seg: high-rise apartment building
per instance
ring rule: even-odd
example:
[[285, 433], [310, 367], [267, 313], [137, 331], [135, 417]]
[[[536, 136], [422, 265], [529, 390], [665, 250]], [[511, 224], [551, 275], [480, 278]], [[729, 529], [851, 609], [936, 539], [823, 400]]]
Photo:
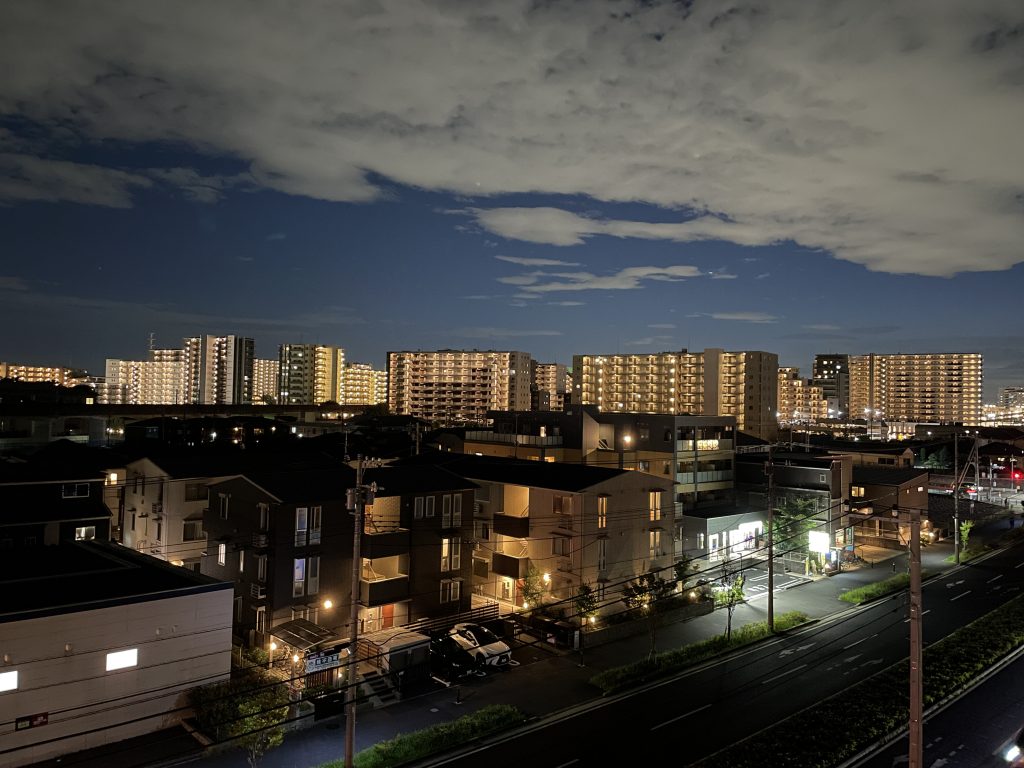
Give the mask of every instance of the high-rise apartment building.
[[253, 394], [252, 403], [259, 405], [273, 403], [277, 403], [279, 394], [279, 371], [280, 365], [279, 360], [269, 359], [254, 359], [253, 364]]
[[812, 380], [801, 378], [798, 367], [779, 367], [777, 404], [779, 425], [784, 426], [803, 423], [818, 422], [827, 418], [828, 405], [821, 386], [814, 384]]
[[529, 410], [532, 367], [531, 355], [516, 351], [441, 350], [437, 351], [403, 351], [389, 352], [387, 365], [388, 407], [393, 414], [410, 415], [443, 424], [485, 423], [488, 410]]
[[342, 405], [372, 405], [386, 402], [387, 394], [386, 373], [367, 364], [359, 363], [351, 363], [344, 366], [342, 387], [343, 393]]
[[738, 429], [765, 439], [772, 439], [777, 431], [776, 411], [777, 402], [778, 356], [773, 353], [753, 351], [730, 352], [710, 347], [702, 352], [666, 352], [636, 355], [576, 355], [573, 360], [573, 402], [588, 405], [596, 405], [603, 411], [735, 416]]
[[533, 410], [546, 410], [561, 411], [568, 402], [571, 391], [571, 377], [566, 366], [562, 364], [535, 362], [533, 368]]
[[28, 365], [0, 362], [0, 379], [7, 378], [31, 383], [48, 382], [67, 387], [75, 386], [85, 381], [87, 374], [81, 370], [63, 367]]
[[1005, 387], [1000, 389], [998, 405], [1004, 408], [1013, 408], [1018, 409], [1024, 407], [1024, 387], [1015, 386]]
[[813, 367], [813, 381], [815, 385], [821, 387], [828, 409], [832, 411], [832, 415], [836, 417], [840, 414], [847, 415], [851, 414], [850, 367], [850, 356], [846, 354], [820, 354], [815, 356]]
[[340, 403], [344, 400], [343, 389], [344, 350], [340, 347], [310, 344], [285, 344], [280, 347], [279, 360], [279, 402], [283, 404], [318, 404], [326, 402]]
[[189, 402], [186, 355], [184, 349], [149, 349], [149, 359], [144, 361], [107, 359], [105, 365], [105, 382], [97, 388], [98, 402], [106, 404], [138, 405], [143, 404], [181, 404]]
[[188, 402], [200, 404], [247, 404], [252, 402], [254, 343], [252, 338], [231, 335], [223, 336], [204, 335], [206, 336], [186, 338], [184, 344], [187, 368]]
[[881, 421], [980, 424], [982, 415], [983, 359], [980, 353], [943, 353], [939, 354], [871, 354], [850, 356], [850, 417]]

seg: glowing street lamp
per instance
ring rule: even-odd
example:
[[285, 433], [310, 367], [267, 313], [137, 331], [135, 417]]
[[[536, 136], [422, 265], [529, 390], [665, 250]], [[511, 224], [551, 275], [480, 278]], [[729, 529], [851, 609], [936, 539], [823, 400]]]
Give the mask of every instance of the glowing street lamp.
[[274, 651], [278, 648], [276, 642], [271, 641], [269, 645], [269, 667], [273, 667], [273, 655]]

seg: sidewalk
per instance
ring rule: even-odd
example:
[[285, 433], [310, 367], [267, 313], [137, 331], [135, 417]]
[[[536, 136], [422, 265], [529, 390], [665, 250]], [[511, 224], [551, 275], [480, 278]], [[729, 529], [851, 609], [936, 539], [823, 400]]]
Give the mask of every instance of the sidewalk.
[[[561, 650], [540, 641], [515, 651], [521, 665], [457, 686], [432, 691], [379, 709], [360, 709], [356, 722], [356, 751], [399, 735], [446, 722], [491, 704], [511, 704], [532, 717], [542, 717], [599, 700], [600, 692], [587, 681], [596, 673], [647, 657], [651, 638], [646, 632], [582, 652]], [[844, 591], [906, 572], [909, 560], [905, 551], [874, 549], [868, 551], [872, 562], [831, 576], [818, 576], [791, 588], [776, 591], [774, 601], [776, 614], [798, 609], [815, 619], [850, 608], [838, 599]], [[263, 757], [262, 768], [311, 768], [344, 756], [344, 721], [334, 718], [287, 734], [284, 744]], [[663, 651], [703, 640], [726, 631], [727, 611], [720, 611], [658, 628], [656, 650]], [[949, 538], [922, 548], [922, 568], [935, 573], [955, 567], [945, 559], [952, 554], [952, 542]], [[735, 608], [732, 629], [767, 618], [767, 598], [762, 592]], [[203, 768], [247, 768], [246, 758], [239, 749], [201, 758]], [[971, 533], [972, 541], [995, 539], [1009, 529], [1006, 518], [979, 524]], [[128, 768], [128, 763], [105, 761], [99, 764], [113, 768]]]

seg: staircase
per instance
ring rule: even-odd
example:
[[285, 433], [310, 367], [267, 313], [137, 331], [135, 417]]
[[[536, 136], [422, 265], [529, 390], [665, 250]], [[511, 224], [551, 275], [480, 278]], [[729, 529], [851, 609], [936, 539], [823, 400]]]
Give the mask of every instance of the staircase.
[[360, 671], [360, 695], [367, 697], [375, 709], [384, 707], [397, 702], [399, 699], [388, 678], [380, 674], [379, 669], [369, 667]]

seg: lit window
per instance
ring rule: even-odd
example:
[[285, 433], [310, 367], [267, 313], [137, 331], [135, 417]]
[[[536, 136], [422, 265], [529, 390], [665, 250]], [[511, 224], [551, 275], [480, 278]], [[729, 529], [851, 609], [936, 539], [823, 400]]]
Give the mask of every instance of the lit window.
[[218, 565], [224, 566], [226, 562], [226, 544], [220, 543], [218, 546], [218, 555], [217, 559]]
[[0, 692], [15, 690], [18, 688], [18, 670], [6, 672], [0, 673]]
[[138, 653], [137, 649], [130, 649], [128, 650], [108, 653], [106, 657], [106, 671], [112, 671], [136, 666]]
[[607, 521], [608, 501], [607, 497], [599, 497], [597, 501], [597, 526], [600, 530], [607, 526]]
[[91, 540], [95, 539], [95, 526], [87, 526], [85, 527], [76, 527], [75, 532], [75, 541], [87, 540]]
[[865, 496], [865, 488], [860, 486], [851, 486], [851, 497], [862, 498]]

